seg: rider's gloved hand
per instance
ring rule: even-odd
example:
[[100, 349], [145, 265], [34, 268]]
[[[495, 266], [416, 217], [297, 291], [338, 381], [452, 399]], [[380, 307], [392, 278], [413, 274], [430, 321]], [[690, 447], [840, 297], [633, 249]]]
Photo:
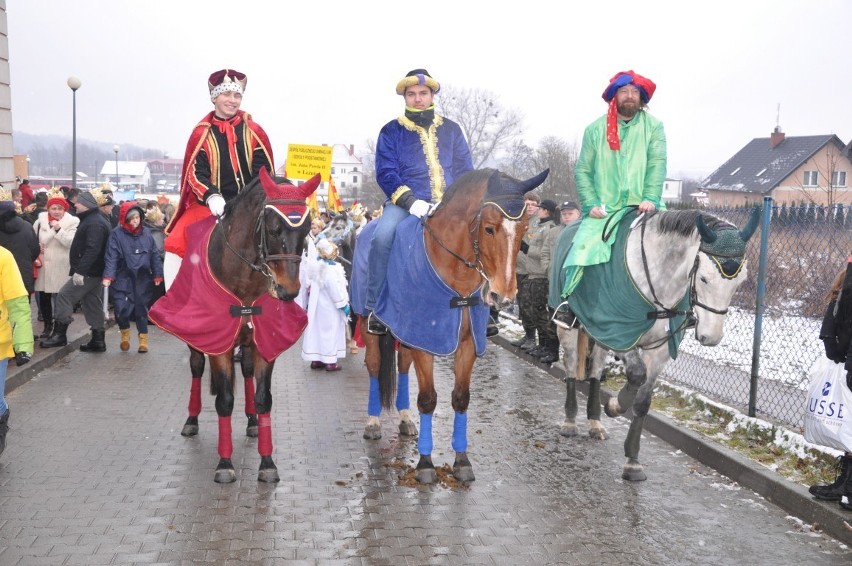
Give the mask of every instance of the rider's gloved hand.
[[430, 203], [426, 201], [418, 199], [413, 202], [409, 209], [409, 213], [419, 218], [421, 218], [428, 215], [432, 207]]
[[225, 205], [225, 201], [223, 197], [219, 194], [212, 194], [207, 200], [207, 205], [210, 211], [214, 216], [219, 217], [224, 213]]

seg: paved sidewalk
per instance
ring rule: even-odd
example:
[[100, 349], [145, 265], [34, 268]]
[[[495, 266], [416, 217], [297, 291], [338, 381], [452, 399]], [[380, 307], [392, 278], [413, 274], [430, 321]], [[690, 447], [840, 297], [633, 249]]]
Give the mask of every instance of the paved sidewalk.
[[[90, 355], [76, 350], [9, 393], [12, 416], [8, 447], [0, 459], [0, 565], [9, 566], [48, 564], [380, 564], [587, 564], [599, 562], [708, 565], [775, 564], [850, 564], [852, 549], [811, 530], [786, 511], [650, 433], [643, 436], [641, 454], [649, 479], [635, 484], [621, 480], [622, 446], [629, 422], [622, 417], [603, 421], [612, 438], [601, 443], [585, 436], [567, 440], [559, 435], [565, 385], [551, 374], [493, 343], [475, 366], [469, 414], [469, 452], [477, 480], [468, 486], [411, 486], [399, 477], [417, 463], [417, 441], [397, 435], [395, 415], [383, 415], [384, 438], [375, 442], [363, 440], [368, 383], [362, 355], [346, 358], [341, 372], [312, 371], [300, 358], [298, 345], [280, 357], [273, 376], [273, 454], [282, 481], [277, 484], [257, 483], [257, 440], [243, 437], [242, 388], [237, 386], [233, 430], [236, 483], [222, 486], [212, 481], [217, 459], [217, 416], [205, 382], [199, 436], [187, 439], [178, 434], [185, 418], [189, 384], [188, 351], [179, 341], [153, 328], [150, 353], [119, 352], [117, 330], [107, 332], [108, 352]], [[436, 360], [437, 407], [434, 423], [435, 465], [452, 464], [451, 362]]]

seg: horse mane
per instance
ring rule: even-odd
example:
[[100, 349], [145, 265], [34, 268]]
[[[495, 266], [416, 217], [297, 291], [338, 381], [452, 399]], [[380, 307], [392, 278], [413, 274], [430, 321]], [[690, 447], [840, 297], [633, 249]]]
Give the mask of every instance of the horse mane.
[[[225, 213], [230, 214], [234, 209], [239, 210], [240, 207], [243, 200], [249, 200], [250, 195], [257, 186], [260, 185], [260, 180], [259, 176], [256, 176], [239, 192], [235, 198], [226, 204]], [[281, 179], [276, 177], [276, 183]]]
[[661, 212], [658, 227], [659, 233], [672, 233], [687, 237], [694, 235], [697, 231], [697, 225], [696, 223], [698, 216], [703, 216], [705, 224], [712, 230], [737, 228], [734, 224], [702, 211], [691, 209], [684, 210], [666, 211]]
[[458, 192], [464, 192], [464, 189], [470, 185], [474, 185], [483, 182], [487, 183], [488, 180], [495, 171], [492, 169], [479, 169], [466, 172], [452, 183], [446, 190], [442, 200], [446, 202], [450, 201]]

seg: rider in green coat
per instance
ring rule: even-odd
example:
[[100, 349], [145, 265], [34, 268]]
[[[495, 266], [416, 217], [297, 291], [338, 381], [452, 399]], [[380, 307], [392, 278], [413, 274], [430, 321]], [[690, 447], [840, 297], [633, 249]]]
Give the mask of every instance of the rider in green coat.
[[[656, 85], [648, 79], [631, 71], [615, 74], [602, 96], [609, 104], [609, 112], [586, 128], [575, 172], [575, 178], [583, 216], [583, 220], [573, 241], [573, 245], [565, 261], [566, 275], [563, 297], [569, 296], [581, 279], [584, 266], [608, 262], [618, 223], [631, 205], [638, 206], [640, 214], [664, 207], [661, 197], [666, 173], [666, 140], [662, 122], [645, 112], [645, 106], [653, 95]], [[605, 242], [602, 238], [605, 229], [608, 237]]]

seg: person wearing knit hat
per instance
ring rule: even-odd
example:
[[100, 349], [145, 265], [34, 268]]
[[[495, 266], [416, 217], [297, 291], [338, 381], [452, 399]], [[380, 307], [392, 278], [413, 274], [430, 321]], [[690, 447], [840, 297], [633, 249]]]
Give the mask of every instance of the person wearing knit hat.
[[[580, 154], [575, 169], [575, 179], [584, 221], [577, 230], [571, 250], [565, 261], [566, 281], [562, 296], [567, 297], [579, 283], [585, 266], [608, 262], [620, 219], [626, 214], [634, 210], [641, 214], [663, 208], [662, 191], [666, 173], [666, 140], [663, 123], [647, 112], [647, 106], [656, 91], [656, 83], [632, 70], [618, 72], [612, 77], [602, 94], [603, 100], [608, 103], [608, 112], [585, 128]], [[603, 241], [605, 225], [615, 229], [607, 229], [608, 239]]]
[[102, 278], [104, 267], [104, 259], [108, 237], [112, 228], [107, 214], [101, 210], [101, 205], [112, 201], [101, 191], [82, 191], [78, 197], [75, 205], [79, 222], [68, 252], [71, 277], [60, 289], [55, 298], [54, 325], [52, 335], [39, 343], [42, 348], [61, 347], [67, 345], [67, 330], [72, 320], [73, 307], [77, 302], [81, 303], [84, 317], [91, 329], [91, 338], [89, 342], [80, 346], [82, 352], [106, 352]]
[[226, 203], [231, 202], [258, 174], [261, 167], [274, 174], [272, 149], [266, 132], [240, 107], [247, 83], [246, 75], [233, 69], [221, 69], [208, 76], [207, 85], [213, 108], [195, 127], [187, 143], [180, 183], [180, 200], [175, 213], [165, 230], [166, 270], [166, 284], [167, 288], [176, 274], [186, 248], [186, 228], [194, 222], [210, 216], [222, 216]]
[[384, 334], [388, 329], [372, 314], [380, 289], [386, 278], [388, 261], [397, 225], [411, 214], [421, 218], [429, 214], [440, 201], [445, 190], [464, 173], [473, 169], [470, 150], [459, 125], [435, 112], [434, 95], [440, 91], [440, 85], [426, 69], [419, 68], [409, 72], [396, 84], [396, 93], [404, 98], [404, 112], [402, 116], [387, 123], [380, 131], [376, 146], [376, 180], [388, 199], [385, 203], [374, 234], [370, 250], [365, 310], [361, 315], [367, 316], [368, 331], [374, 334]]
[[39, 214], [32, 226], [37, 238], [41, 252], [37, 265], [37, 271], [34, 288], [38, 292], [39, 307], [44, 323], [44, 329], [39, 337], [46, 339], [52, 334], [54, 326], [54, 297], [70, 278], [70, 262], [69, 251], [81, 219], [68, 212], [69, 206], [62, 192], [56, 188], [47, 193], [47, 210]]

